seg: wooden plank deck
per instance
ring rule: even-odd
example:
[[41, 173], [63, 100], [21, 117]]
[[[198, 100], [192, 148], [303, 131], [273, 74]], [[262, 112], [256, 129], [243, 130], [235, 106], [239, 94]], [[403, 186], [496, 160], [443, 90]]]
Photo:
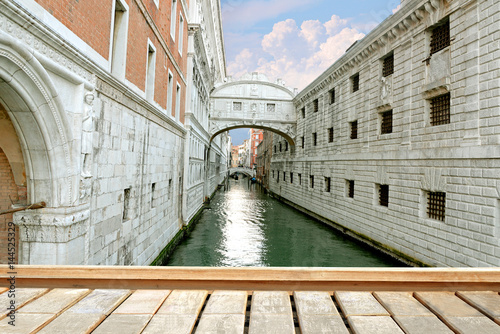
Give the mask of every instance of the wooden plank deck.
[[[500, 269], [478, 270], [419, 269], [414, 271], [420, 283], [414, 284], [416, 278], [408, 279], [412, 271], [374, 270], [353, 269], [351, 280], [346, 275], [349, 270], [337, 269], [342, 279], [332, 279], [336, 270], [306, 269], [257, 270], [253, 268], [221, 271], [231, 277], [224, 280], [230, 286], [223, 289], [211, 289], [212, 285], [224, 285], [213, 280], [218, 270], [207, 269], [207, 275], [189, 277], [195, 287], [178, 289], [175, 282], [169, 289], [169, 279], [163, 280], [169, 272], [176, 283], [179, 276], [185, 275], [185, 268], [163, 268], [159, 271], [154, 268], [120, 267], [102, 268], [108, 274], [115, 270], [115, 278], [92, 277], [96, 268], [74, 267], [73, 271], [57, 267], [50, 278], [40, 275], [40, 268], [46, 274], [45, 267], [33, 267], [17, 271], [16, 298], [15, 327], [10, 325], [11, 318], [4, 312], [0, 321], [0, 333], [173, 333], [177, 334], [234, 333], [264, 333], [294, 334], [323, 333], [360, 334], [433, 333], [500, 334], [500, 289], [489, 289], [498, 285]], [[9, 290], [0, 288], [0, 306], [10, 305]], [[421, 282], [425, 280], [425, 272], [438, 279], [426, 289], [421, 289]], [[73, 287], [54, 288], [50, 279], [61, 280], [61, 272], [67, 275], [62, 281]], [[401, 280], [395, 289], [390, 289], [381, 278], [392, 275], [400, 277], [392, 277], [392, 281]], [[297, 277], [309, 272], [309, 283], [297, 285]], [[143, 284], [149, 270], [148, 281], [156, 281], [156, 286], [145, 290]], [[319, 281], [318, 289], [302, 289]], [[361, 283], [360, 272], [369, 283], [365, 287]], [[140, 275], [135, 282], [128, 270]], [[35, 288], [26, 286], [24, 282], [36, 282]], [[204, 290], [197, 288], [205, 281], [209, 282]], [[286, 280], [286, 274], [301, 273]], [[450, 277], [460, 278], [457, 282], [449, 283]], [[124, 282], [116, 279], [121, 276], [129, 277]], [[281, 290], [265, 288], [281, 286]], [[405, 275], [408, 282], [404, 285], [402, 280]], [[194, 270], [199, 275], [204, 270]]]

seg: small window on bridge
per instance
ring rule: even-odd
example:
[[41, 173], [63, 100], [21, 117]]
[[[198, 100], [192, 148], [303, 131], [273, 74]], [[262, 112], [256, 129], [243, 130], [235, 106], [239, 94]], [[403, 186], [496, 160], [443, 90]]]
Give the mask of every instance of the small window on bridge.
[[242, 109], [242, 102], [233, 102], [233, 111], [241, 111]]
[[267, 112], [275, 112], [276, 106], [275, 104], [267, 104]]

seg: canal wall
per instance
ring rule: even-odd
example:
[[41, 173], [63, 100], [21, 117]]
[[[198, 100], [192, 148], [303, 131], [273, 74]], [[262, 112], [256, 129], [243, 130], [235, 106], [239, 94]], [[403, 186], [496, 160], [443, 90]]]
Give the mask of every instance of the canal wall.
[[269, 171], [271, 191], [290, 203], [356, 234], [388, 250], [430, 266], [500, 266], [500, 95], [498, 75], [500, 67], [498, 60], [500, 25], [500, 8], [496, 1], [436, 1], [404, 1], [402, 8], [350, 48], [344, 55], [294, 99], [298, 119], [295, 151], [279, 150], [286, 140], [274, 134], [272, 163]]

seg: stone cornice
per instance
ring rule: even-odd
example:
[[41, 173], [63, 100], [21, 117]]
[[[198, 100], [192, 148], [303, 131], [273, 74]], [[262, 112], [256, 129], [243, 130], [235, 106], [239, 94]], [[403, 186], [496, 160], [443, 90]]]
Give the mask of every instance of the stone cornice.
[[340, 78], [384, 47], [389, 44], [393, 43], [425, 18], [425, 13], [433, 13], [446, 3], [450, 3], [454, 0], [424, 0], [422, 1], [414, 1], [406, 3], [399, 11], [389, 17], [380, 24], [371, 32], [358, 42], [329, 68], [322, 74], [298, 94], [294, 101], [295, 105], [300, 105], [304, 104], [321, 92], [333, 82]]

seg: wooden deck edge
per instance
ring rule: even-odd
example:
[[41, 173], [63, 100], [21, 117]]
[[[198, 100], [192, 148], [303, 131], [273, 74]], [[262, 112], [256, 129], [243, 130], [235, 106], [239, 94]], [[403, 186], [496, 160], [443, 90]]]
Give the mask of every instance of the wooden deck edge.
[[223, 289], [252, 290], [310, 290], [403, 291], [414, 290], [480, 291], [493, 290], [500, 291], [500, 268], [253, 268], [170, 267], [78, 266], [37, 266], [17, 265], [13, 271], [5, 265], [0, 265], [0, 287], [9, 285], [8, 277], [15, 276], [16, 287], [62, 287], [75, 288], [180, 289], [204, 289], [208, 290]]

